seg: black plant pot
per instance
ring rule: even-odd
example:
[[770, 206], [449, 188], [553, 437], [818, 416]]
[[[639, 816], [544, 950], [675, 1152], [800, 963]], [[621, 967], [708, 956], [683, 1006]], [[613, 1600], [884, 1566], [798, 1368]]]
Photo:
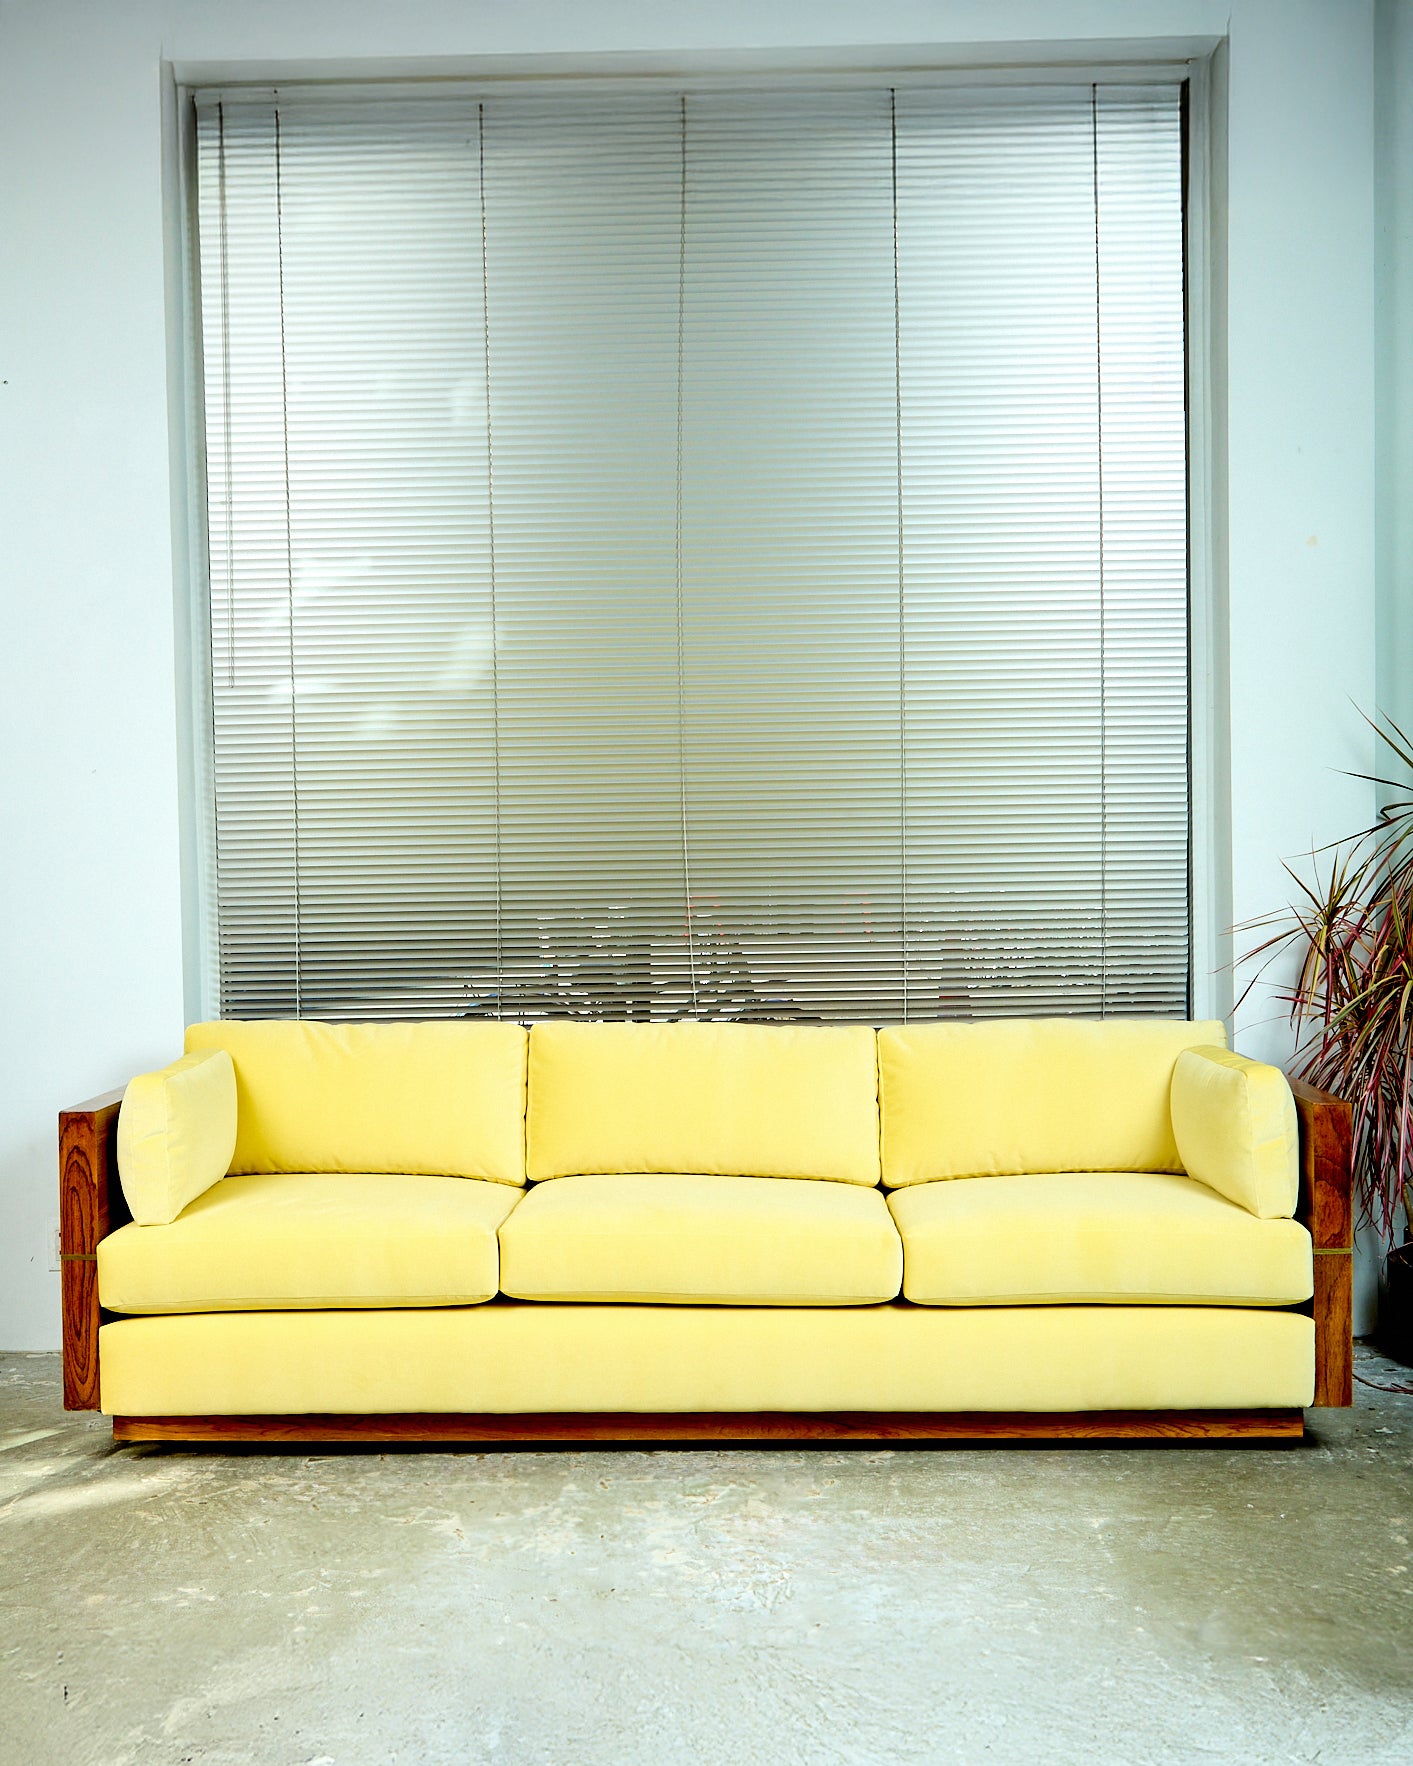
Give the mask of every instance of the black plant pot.
[[1395, 1246], [1388, 1253], [1386, 1268], [1386, 1284], [1380, 1309], [1378, 1342], [1381, 1349], [1387, 1354], [1405, 1365], [1413, 1366], [1413, 1242]]

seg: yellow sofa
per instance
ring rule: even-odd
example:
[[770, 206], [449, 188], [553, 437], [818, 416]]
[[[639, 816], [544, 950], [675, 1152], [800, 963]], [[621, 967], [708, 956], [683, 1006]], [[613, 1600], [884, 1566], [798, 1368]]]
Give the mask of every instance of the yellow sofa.
[[456, 1022], [380, 1025], [226, 1021], [191, 1026], [182, 1060], [64, 1118], [66, 1378], [73, 1404], [102, 1404], [119, 1438], [476, 1439], [1298, 1433], [1321, 1371], [1329, 1402], [1340, 1329], [1315, 1302], [1331, 1229], [1312, 1202], [1349, 1184], [1340, 1105], [1308, 1094], [1300, 1110], [1282, 1073], [1228, 1052], [1220, 1022], [1060, 1020], [865, 1027]]

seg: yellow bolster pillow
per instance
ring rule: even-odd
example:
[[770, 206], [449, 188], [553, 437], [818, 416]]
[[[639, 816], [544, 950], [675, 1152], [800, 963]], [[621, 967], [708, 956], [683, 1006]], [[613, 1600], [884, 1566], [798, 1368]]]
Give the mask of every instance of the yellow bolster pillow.
[[1171, 1109], [1175, 1141], [1187, 1173], [1262, 1219], [1292, 1218], [1298, 1198], [1298, 1130], [1293, 1097], [1287, 1079], [1279, 1069], [1213, 1046], [1180, 1053], [1173, 1071]]
[[221, 1049], [185, 1056], [162, 1070], [137, 1076], [128, 1084], [120, 1110], [117, 1138], [119, 1172], [122, 1189], [135, 1222], [141, 1225], [164, 1225], [173, 1222], [185, 1207], [227, 1174], [236, 1143], [237, 1109], [234, 1067], [230, 1055]]

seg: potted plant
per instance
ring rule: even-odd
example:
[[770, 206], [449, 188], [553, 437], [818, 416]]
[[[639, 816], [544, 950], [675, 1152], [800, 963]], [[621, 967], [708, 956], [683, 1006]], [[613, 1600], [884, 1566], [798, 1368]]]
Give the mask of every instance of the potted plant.
[[[1378, 1229], [1387, 1253], [1387, 1282], [1380, 1311], [1380, 1341], [1396, 1358], [1413, 1364], [1413, 1183], [1413, 741], [1387, 717], [1369, 720], [1381, 744], [1405, 776], [1371, 779], [1390, 794], [1374, 825], [1316, 853], [1310, 881], [1286, 866], [1299, 892], [1294, 908], [1256, 924], [1274, 931], [1248, 958], [1263, 958], [1262, 967], [1293, 946], [1301, 958], [1295, 981], [1280, 991], [1301, 1039], [1300, 1076], [1351, 1102], [1355, 1183], [1364, 1218]], [[1400, 1213], [1405, 1221], [1404, 1244], [1394, 1244]]]

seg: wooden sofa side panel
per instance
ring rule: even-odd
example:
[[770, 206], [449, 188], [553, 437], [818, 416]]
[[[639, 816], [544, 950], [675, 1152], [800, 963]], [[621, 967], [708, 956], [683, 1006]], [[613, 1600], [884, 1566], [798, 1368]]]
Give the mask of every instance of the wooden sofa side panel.
[[97, 1276], [97, 1243], [130, 1218], [118, 1180], [115, 1134], [123, 1091], [117, 1090], [59, 1113], [60, 1260], [62, 1291], [62, 1355], [64, 1408], [71, 1410], [99, 1409], [98, 1331], [101, 1321]]
[[1316, 1338], [1316, 1406], [1347, 1407], [1353, 1403], [1352, 1287], [1353, 1277], [1353, 1199], [1352, 1110], [1348, 1103], [1299, 1079], [1291, 1081], [1299, 1125], [1300, 1155], [1300, 1196], [1296, 1216], [1309, 1230], [1313, 1239], [1315, 1274], [1313, 1310]]

